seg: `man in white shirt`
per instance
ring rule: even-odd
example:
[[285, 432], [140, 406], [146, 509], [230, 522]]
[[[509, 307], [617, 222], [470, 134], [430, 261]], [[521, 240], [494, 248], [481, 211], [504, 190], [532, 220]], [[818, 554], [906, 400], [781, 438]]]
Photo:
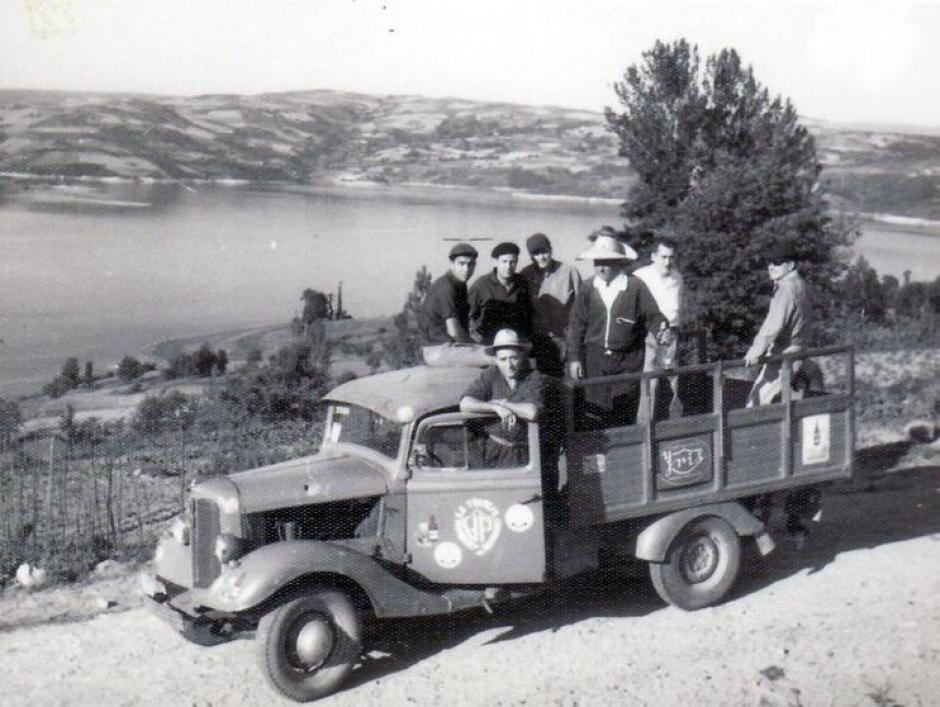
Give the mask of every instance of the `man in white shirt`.
[[[655, 300], [658, 307], [667, 320], [670, 328], [676, 334], [681, 323], [683, 303], [683, 279], [676, 266], [677, 243], [667, 236], [658, 236], [655, 240], [650, 264], [636, 270], [633, 274], [643, 280]], [[644, 371], [661, 370], [679, 365], [676, 359], [678, 336], [671, 336], [667, 345], [658, 344], [656, 336], [650, 333], [646, 339]], [[681, 416], [681, 408], [676, 377], [668, 377], [672, 393], [669, 409], [670, 416]], [[653, 400], [657, 400], [657, 386], [659, 379], [652, 379], [650, 383], [650, 394]], [[647, 410], [645, 401], [641, 401], [641, 411]]]

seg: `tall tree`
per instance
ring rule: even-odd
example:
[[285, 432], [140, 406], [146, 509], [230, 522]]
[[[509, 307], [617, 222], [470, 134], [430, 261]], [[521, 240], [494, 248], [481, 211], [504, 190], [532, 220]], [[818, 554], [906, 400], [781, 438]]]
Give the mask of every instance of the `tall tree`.
[[690, 315], [712, 333], [713, 347], [721, 356], [737, 357], [753, 336], [765, 312], [770, 291], [762, 256], [770, 245], [785, 240], [793, 242], [801, 255], [802, 269], [814, 287], [819, 317], [826, 317], [836, 301], [837, 281], [845, 269], [838, 248], [849, 243], [851, 226], [835, 223], [828, 215], [818, 180], [821, 169], [813, 140], [789, 100], [771, 96], [732, 48], [710, 56], [702, 67], [696, 47], [681, 39], [670, 44], [657, 41], [637, 65], [630, 66], [615, 87], [623, 112], [606, 111], [607, 122], [619, 139], [621, 156], [627, 157], [638, 178], [629, 191], [621, 212], [640, 246], [648, 246], [650, 231], [669, 230], [679, 241], [683, 272], [690, 295]]
[[396, 333], [386, 342], [384, 356], [392, 369], [416, 365], [422, 360], [421, 349], [421, 339], [419, 327], [419, 318], [420, 310], [432, 281], [431, 275], [425, 265], [416, 274], [412, 291], [408, 294], [402, 311], [393, 318]]

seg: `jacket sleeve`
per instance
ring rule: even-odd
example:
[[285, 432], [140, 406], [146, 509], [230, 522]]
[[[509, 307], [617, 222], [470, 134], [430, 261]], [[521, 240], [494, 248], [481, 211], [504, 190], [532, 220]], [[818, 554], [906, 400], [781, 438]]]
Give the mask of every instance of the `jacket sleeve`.
[[756, 358], [767, 354], [778, 336], [784, 328], [786, 321], [795, 304], [792, 288], [784, 286], [779, 286], [771, 299], [768, 312], [747, 354], [748, 358]]
[[582, 352], [588, 320], [591, 288], [586, 284], [580, 290], [575, 299], [569, 315], [569, 321], [567, 345], [567, 356], [569, 362], [581, 362]]

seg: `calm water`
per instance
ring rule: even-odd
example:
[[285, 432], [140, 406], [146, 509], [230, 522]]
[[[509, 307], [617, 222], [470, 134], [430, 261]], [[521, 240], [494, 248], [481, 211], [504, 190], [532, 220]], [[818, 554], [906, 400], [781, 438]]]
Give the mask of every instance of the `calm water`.
[[[463, 197], [381, 194], [350, 189], [310, 194], [244, 188], [116, 185], [106, 187], [34, 190], [33, 200], [7, 201], [0, 209], [0, 396], [30, 391], [53, 376], [68, 355], [94, 361], [98, 370], [161, 339], [289, 320], [298, 311], [300, 291], [308, 287], [332, 292], [342, 280], [345, 308], [355, 316], [387, 315], [399, 311], [419, 266], [427, 264], [435, 276], [442, 272], [452, 239], [487, 237], [522, 241], [539, 229], [551, 235], [559, 257], [570, 260], [584, 246], [586, 234], [600, 225], [618, 222], [616, 206], [572, 204], [563, 202], [475, 203]], [[928, 235], [877, 228], [856, 245], [879, 271], [899, 274], [909, 268], [916, 279], [932, 279], [940, 268], [939, 240]], [[490, 243], [479, 243], [482, 270], [488, 268]]]

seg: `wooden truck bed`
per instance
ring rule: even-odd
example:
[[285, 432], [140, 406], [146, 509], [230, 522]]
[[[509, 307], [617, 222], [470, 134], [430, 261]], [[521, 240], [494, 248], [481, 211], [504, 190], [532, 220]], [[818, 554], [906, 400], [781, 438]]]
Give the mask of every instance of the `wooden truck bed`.
[[[584, 416], [578, 408], [578, 389], [602, 381], [606, 384], [619, 380], [638, 380], [648, 399], [650, 379], [659, 378], [660, 392], [667, 383], [665, 373], [635, 374], [573, 382], [568, 400], [568, 447], [566, 456], [571, 524], [577, 527], [604, 523], [850, 477], [853, 471], [854, 420], [853, 415], [854, 383], [853, 352], [850, 347], [830, 347], [777, 358], [783, 364], [783, 393], [781, 401], [747, 409], [746, 400], [752, 382], [728, 376], [729, 370], [742, 370], [743, 362], [721, 362], [684, 367], [669, 372], [679, 380], [679, 396], [686, 410], [682, 417], [603, 429], [581, 429]], [[837, 389], [809, 391], [802, 400], [790, 390], [791, 368], [795, 361], [842, 359], [845, 382]]]

